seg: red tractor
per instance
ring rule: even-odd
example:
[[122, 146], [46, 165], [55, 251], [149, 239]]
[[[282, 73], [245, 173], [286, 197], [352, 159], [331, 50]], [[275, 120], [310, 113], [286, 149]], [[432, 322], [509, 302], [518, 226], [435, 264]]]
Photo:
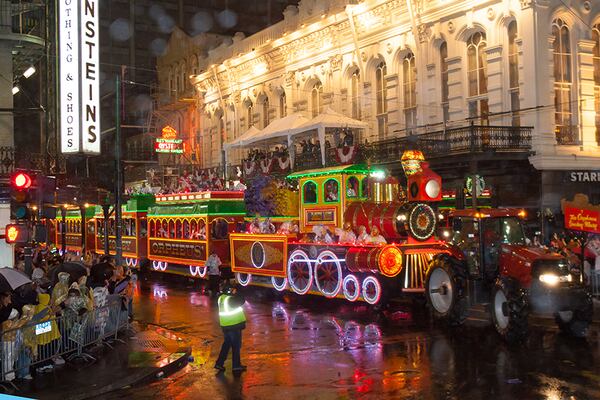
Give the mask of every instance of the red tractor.
[[592, 318], [593, 305], [590, 294], [583, 283], [581, 272], [577, 269], [570, 269], [568, 260], [558, 254], [544, 249], [527, 246], [519, 211], [508, 209], [468, 210], [455, 210], [450, 216], [452, 220], [452, 230], [449, 235], [449, 252], [437, 254], [431, 262], [425, 285], [426, 298], [434, 317], [445, 320], [451, 325], [460, 325], [465, 321], [469, 307], [478, 304], [487, 305], [494, 325], [499, 334], [510, 342], [519, 341], [527, 335], [529, 313], [554, 316], [561, 330], [576, 337], [584, 337]]

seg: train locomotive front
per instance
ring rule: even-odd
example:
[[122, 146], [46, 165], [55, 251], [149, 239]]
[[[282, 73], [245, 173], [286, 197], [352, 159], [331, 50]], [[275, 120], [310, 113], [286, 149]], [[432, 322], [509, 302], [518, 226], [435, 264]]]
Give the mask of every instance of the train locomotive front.
[[419, 169], [407, 175], [408, 189], [405, 195], [397, 180], [363, 165], [356, 165], [307, 171], [291, 174], [288, 178], [298, 180], [300, 200], [297, 229], [274, 234], [236, 233], [230, 235], [231, 267], [241, 285], [271, 286], [280, 291], [289, 290], [301, 295], [312, 294], [376, 304], [404, 293], [422, 293], [428, 265], [435, 254], [448, 251], [445, 244], [434, 239], [438, 216], [432, 205], [441, 200], [441, 179], [422, 162]]

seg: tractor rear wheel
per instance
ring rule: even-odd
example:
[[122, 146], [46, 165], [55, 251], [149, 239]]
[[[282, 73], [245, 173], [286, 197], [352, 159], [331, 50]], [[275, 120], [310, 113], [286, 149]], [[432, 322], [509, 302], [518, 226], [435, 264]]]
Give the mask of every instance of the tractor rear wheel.
[[465, 279], [458, 273], [456, 268], [445, 258], [437, 258], [433, 260], [428, 272], [425, 284], [425, 291], [427, 303], [432, 312], [434, 318], [446, 321], [450, 326], [457, 326], [463, 324], [466, 319], [468, 311], [467, 299], [465, 297]]
[[561, 331], [576, 338], [582, 338], [586, 336], [590, 324], [592, 320], [593, 310], [593, 304], [590, 298], [589, 300], [581, 309], [570, 311], [562, 311], [557, 313], [555, 319]]
[[528, 310], [526, 302], [518, 289], [504, 281], [498, 280], [493, 287], [491, 298], [491, 317], [496, 330], [506, 341], [512, 343], [520, 341], [526, 337], [528, 330]]

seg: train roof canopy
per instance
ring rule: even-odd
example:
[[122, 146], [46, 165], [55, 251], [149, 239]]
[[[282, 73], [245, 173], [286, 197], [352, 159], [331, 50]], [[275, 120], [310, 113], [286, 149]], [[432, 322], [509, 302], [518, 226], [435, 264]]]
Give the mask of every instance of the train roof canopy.
[[361, 164], [356, 164], [354, 165], [340, 166], [315, 169], [302, 171], [290, 174], [288, 178], [298, 179], [303, 178], [314, 177], [319, 176], [347, 174], [368, 174], [379, 171], [368, 167], [367, 165]]
[[230, 192], [223, 191], [219, 192], [207, 192], [180, 194], [174, 194], [157, 196], [157, 204], [148, 209], [148, 216], [178, 216], [201, 215], [221, 215], [225, 216], [242, 215], [246, 215], [246, 210], [243, 192], [233, 191]]

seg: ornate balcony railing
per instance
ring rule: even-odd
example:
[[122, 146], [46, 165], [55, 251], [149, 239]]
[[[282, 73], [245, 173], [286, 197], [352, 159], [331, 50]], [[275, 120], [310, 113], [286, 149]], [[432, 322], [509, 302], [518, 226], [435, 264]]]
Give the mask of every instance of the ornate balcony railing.
[[17, 151], [12, 147], [0, 147], [0, 175], [8, 175], [12, 173], [17, 169], [27, 169], [41, 171], [50, 174], [61, 174], [66, 172], [66, 165], [64, 156], [53, 157], [47, 156], [46, 158], [41, 154], [32, 153], [24, 151]]

